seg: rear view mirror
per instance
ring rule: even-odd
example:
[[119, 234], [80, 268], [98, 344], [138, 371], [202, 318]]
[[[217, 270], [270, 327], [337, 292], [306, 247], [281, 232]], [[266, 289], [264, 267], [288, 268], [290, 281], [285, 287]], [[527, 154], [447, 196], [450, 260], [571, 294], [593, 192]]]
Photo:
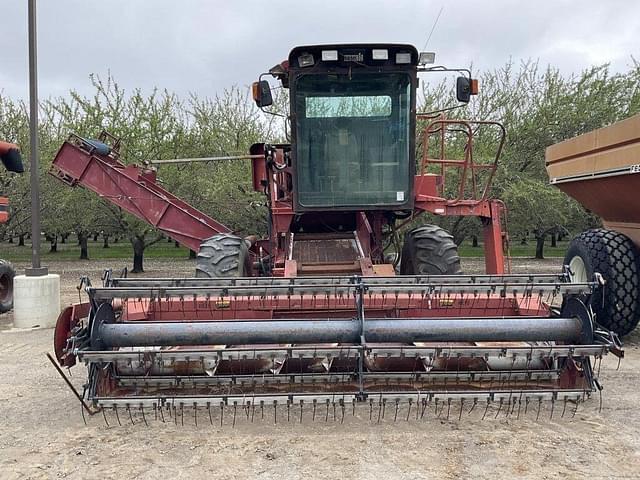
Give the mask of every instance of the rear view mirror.
[[264, 107], [272, 105], [273, 101], [271, 92], [270, 87], [268, 81], [263, 80], [263, 81], [254, 82], [252, 85], [252, 90], [253, 98], [255, 102], [258, 107]]
[[473, 79], [466, 77], [461, 76], [457, 78], [456, 87], [456, 96], [458, 101], [464, 103], [468, 103], [470, 100], [470, 95], [478, 95], [478, 83], [477, 79]]

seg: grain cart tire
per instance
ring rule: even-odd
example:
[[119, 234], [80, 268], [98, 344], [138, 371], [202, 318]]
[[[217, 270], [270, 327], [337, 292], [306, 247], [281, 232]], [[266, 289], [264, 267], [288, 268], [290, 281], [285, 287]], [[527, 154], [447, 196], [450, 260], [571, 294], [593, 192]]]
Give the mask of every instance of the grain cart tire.
[[10, 311], [13, 306], [13, 280], [15, 276], [15, 271], [12, 265], [8, 262], [4, 260], [0, 260], [0, 313], [4, 313]]
[[410, 231], [405, 234], [401, 260], [400, 273], [404, 275], [457, 275], [462, 273], [457, 246], [453, 240], [453, 236], [445, 230], [435, 225], [423, 225]]
[[565, 255], [564, 264], [569, 266], [571, 281], [576, 283], [592, 281], [594, 273], [600, 273], [606, 284], [595, 289], [591, 296], [591, 305], [596, 316], [596, 321], [604, 327], [622, 336], [634, 330], [640, 319], [640, 256], [634, 244], [623, 234], [605, 229], [594, 229], [583, 232], [572, 240]]
[[236, 277], [248, 276], [250, 269], [250, 260], [247, 243], [243, 238], [230, 234], [217, 234], [203, 241], [197, 254], [196, 259], [196, 277], [207, 278]]

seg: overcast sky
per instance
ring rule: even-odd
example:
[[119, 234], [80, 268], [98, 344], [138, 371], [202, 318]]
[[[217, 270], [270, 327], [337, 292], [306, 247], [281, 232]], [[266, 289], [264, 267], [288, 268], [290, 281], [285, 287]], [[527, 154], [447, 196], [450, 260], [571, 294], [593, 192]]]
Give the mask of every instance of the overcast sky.
[[[577, 72], [590, 65], [610, 62], [615, 70], [624, 70], [631, 62], [631, 55], [640, 60], [640, 0], [558, 0], [516, 1], [504, 0], [342, 1], [116, 0], [38, 0], [39, 82], [41, 96], [62, 95], [72, 88], [85, 93], [90, 91], [89, 73], [106, 76], [108, 70], [125, 89], [161, 87], [183, 94], [191, 92], [208, 97], [233, 85], [248, 86], [259, 74], [284, 59], [293, 45], [350, 42], [406, 42], [422, 49], [440, 8], [445, 7], [426, 50], [436, 51], [438, 63], [450, 66], [467, 66], [472, 62], [476, 70], [500, 66], [511, 58], [515, 60], [531, 58], [559, 67], [565, 72]], [[28, 98], [27, 32], [27, 0], [0, 0], [0, 91], [8, 96]]]

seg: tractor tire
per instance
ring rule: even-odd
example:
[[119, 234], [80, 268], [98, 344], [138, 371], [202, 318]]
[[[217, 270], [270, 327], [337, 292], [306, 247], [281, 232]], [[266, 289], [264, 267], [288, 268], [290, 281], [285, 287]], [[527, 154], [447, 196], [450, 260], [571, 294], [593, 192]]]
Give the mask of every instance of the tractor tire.
[[416, 228], [406, 233], [402, 253], [400, 269], [401, 275], [457, 275], [462, 273], [457, 246], [453, 240], [453, 236], [443, 229], [435, 225], [425, 225]]
[[206, 278], [242, 277], [249, 275], [250, 269], [250, 260], [247, 243], [243, 238], [230, 234], [217, 234], [203, 241], [197, 254], [196, 259], [196, 277]]
[[13, 308], [13, 282], [15, 275], [15, 271], [12, 265], [8, 261], [0, 260], [0, 313], [5, 313], [9, 311]]
[[591, 295], [591, 304], [597, 323], [621, 336], [627, 335], [634, 330], [640, 320], [640, 255], [635, 245], [623, 234], [605, 229], [594, 229], [583, 232], [572, 240], [565, 255], [564, 264], [569, 267], [571, 281], [577, 283], [593, 280], [594, 273], [600, 273], [605, 281], [604, 286], [597, 287]]

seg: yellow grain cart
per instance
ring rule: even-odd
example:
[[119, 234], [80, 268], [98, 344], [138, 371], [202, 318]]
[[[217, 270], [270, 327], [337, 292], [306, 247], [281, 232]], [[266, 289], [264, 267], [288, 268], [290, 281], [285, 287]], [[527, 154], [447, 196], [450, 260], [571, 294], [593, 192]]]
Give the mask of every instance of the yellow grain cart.
[[546, 166], [551, 183], [575, 199], [591, 212], [601, 217], [604, 227], [583, 232], [571, 241], [564, 262], [569, 268], [572, 281], [580, 282], [597, 277], [601, 285], [594, 293], [594, 299], [591, 303], [598, 323], [622, 335], [630, 333], [640, 321], [640, 114], [606, 127], [598, 129], [548, 147], [546, 151]]

